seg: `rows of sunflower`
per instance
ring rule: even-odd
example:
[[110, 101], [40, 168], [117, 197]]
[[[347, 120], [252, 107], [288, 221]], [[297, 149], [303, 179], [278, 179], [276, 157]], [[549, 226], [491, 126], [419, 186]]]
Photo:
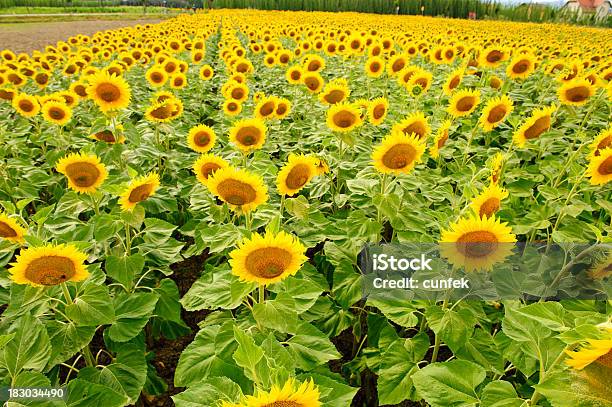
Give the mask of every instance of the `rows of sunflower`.
[[[489, 251], [506, 243], [610, 242], [612, 181], [612, 31], [579, 27], [335, 13], [300, 13], [220, 10], [205, 14], [183, 15], [160, 23], [76, 36], [28, 55], [0, 52], [0, 206], [0, 296], [4, 305], [0, 326], [0, 378], [9, 387], [64, 387], [68, 395], [62, 400], [14, 400], [13, 405], [123, 406], [152, 404], [169, 390], [156, 361], [157, 339], [175, 340], [198, 331], [173, 367], [173, 403], [179, 406], [290, 407], [404, 405], [459, 406], [611, 406], [612, 314], [610, 301], [437, 301], [388, 296], [363, 298], [358, 254], [366, 243], [442, 243], [450, 245], [468, 271], [481, 274], [494, 267]], [[584, 280], [610, 293], [611, 253], [583, 266]], [[198, 277], [187, 290], [178, 290], [187, 275], [182, 259], [196, 259]], [[183, 321], [188, 312], [199, 316], [197, 328]], [[485, 244], [475, 251], [466, 249], [467, 243]]]

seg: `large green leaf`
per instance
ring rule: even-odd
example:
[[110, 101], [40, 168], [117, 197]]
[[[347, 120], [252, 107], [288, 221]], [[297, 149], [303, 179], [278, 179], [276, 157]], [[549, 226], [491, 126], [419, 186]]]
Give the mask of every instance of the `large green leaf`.
[[47, 330], [52, 350], [48, 365], [48, 368], [52, 367], [57, 364], [66, 361], [78, 352], [91, 341], [94, 335], [96, 328], [95, 326], [77, 326], [72, 323], [64, 323], [53, 320], [47, 323]]
[[552, 375], [541, 384], [535, 386], [536, 390], [546, 397], [554, 407], [608, 407], [612, 405], [612, 391], [610, 391], [610, 368], [602, 364], [596, 363], [592, 363], [582, 370], [578, 371], [568, 371], [562, 372]]
[[279, 293], [274, 300], [267, 300], [262, 303], [255, 304], [253, 307], [253, 316], [260, 326], [276, 330], [283, 333], [295, 333], [297, 328], [298, 316], [295, 307], [295, 302], [292, 297], [284, 293]]
[[135, 283], [135, 277], [142, 273], [145, 263], [145, 258], [139, 254], [135, 254], [130, 256], [110, 256], [106, 258], [105, 267], [106, 272], [109, 277], [125, 286], [130, 291]]
[[414, 312], [416, 309], [410, 299], [400, 296], [395, 292], [387, 294], [388, 293], [382, 293], [368, 297], [367, 304], [378, 308], [388, 319], [401, 326], [406, 327], [413, 327], [418, 323], [418, 319]]
[[217, 308], [232, 309], [237, 307], [241, 304], [244, 297], [255, 288], [254, 284], [241, 282], [236, 276], [232, 275], [229, 267], [220, 267], [216, 268], [208, 267], [205, 272], [193, 285], [180, 301], [184, 308], [189, 311], [194, 311], [204, 309], [213, 309]]
[[107, 386], [93, 383], [78, 378], [70, 381], [66, 389], [67, 397], [66, 403], [67, 407], [89, 407], [93, 406], [116, 407], [124, 407], [128, 402], [128, 398], [123, 394], [119, 393]]
[[28, 314], [26, 314], [17, 320], [17, 322], [10, 328], [9, 334], [14, 333], [14, 337], [8, 341], [0, 354], [0, 365], [8, 370], [9, 374], [14, 378], [24, 369], [42, 371], [47, 364], [51, 355], [51, 346], [47, 331], [44, 326], [39, 320]]
[[488, 383], [483, 390], [482, 397], [482, 407], [528, 407], [528, 401], [519, 398], [516, 391], [511, 383], [506, 381], [499, 380]]
[[171, 397], [177, 407], [206, 407], [215, 406], [218, 401], [222, 400], [230, 402], [238, 402], [243, 395], [239, 386], [227, 378], [223, 377], [214, 377], [208, 379], [189, 388], [187, 390]]
[[111, 326], [106, 330], [111, 340], [118, 342], [125, 342], [133, 338], [141, 331], [148, 321], [154, 310], [159, 297], [156, 293], [150, 293], [137, 292], [133, 293], [120, 293], [114, 298], [115, 319]]
[[291, 338], [287, 341], [288, 346], [294, 355], [298, 366], [304, 370], [311, 370], [317, 366], [334, 359], [339, 359], [341, 356], [329, 339], [313, 325], [307, 322], [301, 322], [297, 328], [296, 335]]
[[238, 345], [235, 352], [233, 354], [233, 358], [237, 364], [239, 366], [245, 369], [246, 375], [252, 380], [257, 381], [257, 367], [264, 356], [263, 350], [257, 345], [252, 337], [241, 330], [237, 327], [234, 326], [234, 335], [236, 342]]
[[462, 309], [457, 312], [451, 309], [444, 309], [439, 306], [435, 305], [427, 308], [425, 313], [427, 321], [432, 329], [451, 349], [455, 350], [461, 347], [470, 339], [476, 320], [469, 310]]
[[460, 360], [453, 360], [448, 362], [436, 363], [431, 364], [415, 373], [412, 377], [413, 382], [419, 393], [432, 407], [443, 407], [476, 406], [480, 401], [475, 388], [486, 378], [486, 371], [480, 366], [471, 362]]
[[93, 367], [87, 367], [80, 370], [78, 378], [106, 386], [121, 394], [125, 394], [131, 403], [135, 403], [139, 396], [146, 380], [147, 370], [144, 353], [142, 349], [132, 344], [124, 344], [121, 348], [117, 355], [116, 359], [110, 364], [100, 369]]
[[115, 314], [112, 302], [106, 285], [98, 285], [90, 283], [84, 284], [82, 292], [77, 295], [72, 304], [66, 306], [65, 311], [67, 316], [78, 326], [95, 326], [105, 324], [109, 324], [113, 322]]

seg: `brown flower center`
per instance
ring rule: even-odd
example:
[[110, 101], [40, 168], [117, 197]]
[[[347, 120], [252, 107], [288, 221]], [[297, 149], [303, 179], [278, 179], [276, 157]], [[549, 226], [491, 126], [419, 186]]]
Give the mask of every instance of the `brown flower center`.
[[163, 105], [158, 107], [154, 109], [150, 112], [150, 115], [154, 118], [159, 120], [163, 120], [167, 119], [172, 116], [173, 112], [173, 109], [171, 104], [165, 104]]
[[[245, 268], [253, 275], [261, 278], [270, 279], [280, 276], [287, 268], [291, 263], [292, 257], [290, 252], [281, 248], [271, 247], [263, 247], [255, 250], [248, 255], [245, 260]], [[278, 407], [301, 407], [301, 404], [291, 401], [277, 401], [267, 406]]]
[[275, 105], [273, 101], [269, 101], [265, 103], [260, 107], [259, 111], [262, 116], [266, 117], [274, 113], [274, 111]]
[[66, 113], [62, 108], [56, 107], [51, 107], [48, 112], [49, 116], [53, 119], [59, 121], [64, 119], [66, 115]]
[[598, 150], [602, 150], [608, 147], [612, 146], [612, 135], [606, 137], [599, 142], [594, 153], [595, 157], [600, 155], [600, 151]]
[[99, 98], [108, 103], [116, 101], [120, 98], [121, 94], [121, 90], [115, 85], [111, 83], [101, 83], [96, 89], [96, 93]]
[[149, 198], [153, 190], [153, 185], [148, 183], [139, 186], [133, 189], [130, 193], [128, 199], [130, 203], [136, 203], [141, 202]]
[[69, 258], [61, 256], [47, 256], [35, 259], [29, 263], [25, 271], [25, 276], [28, 280], [38, 284], [48, 286], [57, 285], [70, 279], [76, 272], [75, 265]]
[[305, 185], [308, 181], [310, 177], [310, 171], [309, 167], [305, 164], [296, 164], [291, 170], [288, 174], [285, 183], [288, 188], [293, 189], [298, 189]]
[[457, 240], [456, 244], [457, 248], [464, 256], [473, 258], [484, 257], [495, 251], [498, 245], [498, 241], [496, 237], [492, 232], [486, 231], [472, 231], [464, 234]]
[[551, 123], [551, 117], [547, 115], [536, 120], [533, 125], [528, 128], [524, 133], [524, 137], [527, 139], [533, 139], [537, 138], [549, 128]]
[[386, 111], [385, 105], [381, 104], [379, 104], [375, 106], [372, 112], [373, 117], [377, 120], [382, 118], [384, 115]]
[[448, 131], [449, 130], [445, 130], [441, 137], [438, 139], [437, 146], [439, 148], [443, 147], [448, 139], [449, 136]]
[[596, 362], [609, 368], [612, 368], [612, 348], [609, 352], [604, 355], [600, 356], [596, 361]]
[[479, 209], [479, 215], [481, 218], [485, 216], [489, 217], [496, 213], [500, 208], [500, 200], [497, 198], [492, 197], [483, 202]]
[[236, 137], [237, 141], [241, 144], [245, 146], [251, 146], [257, 144], [259, 141], [261, 136], [260, 132], [258, 128], [253, 126], [247, 126], [238, 130]]
[[231, 97], [236, 100], [241, 100], [244, 96], [244, 90], [241, 88], [234, 88], [231, 93]]
[[566, 95], [567, 99], [573, 102], [580, 102], [584, 101], [588, 99], [590, 95], [589, 89], [585, 86], [579, 86], [571, 88], [570, 88], [566, 90]]
[[424, 123], [420, 121], [416, 121], [416, 122], [410, 124], [402, 129], [403, 133], [408, 135], [412, 134], [416, 134], [420, 140], [421, 139], [426, 135], [427, 130]]
[[503, 58], [503, 54], [501, 51], [495, 50], [490, 52], [489, 52], [486, 57], [486, 60], [490, 63], [494, 63], [498, 62]]
[[351, 112], [346, 110], [342, 110], [334, 114], [333, 121], [336, 126], [344, 129], [352, 126], [357, 122], [357, 117]]
[[314, 91], [318, 89], [320, 85], [320, 84], [319, 80], [315, 77], [307, 77], [305, 80], [305, 84], [309, 90]]
[[19, 106], [21, 110], [27, 113], [29, 113], [33, 111], [34, 110], [34, 106], [33, 103], [28, 100], [22, 100], [19, 102]]
[[397, 59], [392, 65], [392, 72], [395, 73], [399, 72], [400, 71], [404, 68], [406, 64], [404, 60], [402, 59]]
[[211, 138], [210, 136], [207, 132], [203, 131], [200, 131], [195, 134], [194, 141], [195, 144], [200, 147], [206, 147], [210, 142]]
[[223, 200], [233, 205], [239, 206], [253, 202], [257, 196], [256, 190], [250, 184], [234, 179], [227, 179], [219, 183], [217, 187], [219, 194]]
[[461, 79], [459, 76], [454, 76], [449, 83], [448, 88], [451, 90], [455, 89], [459, 84]]
[[205, 163], [200, 166], [200, 172], [202, 176], [206, 179], [207, 179], [216, 171], [220, 168], [222, 167], [215, 163]]
[[1, 221], [0, 222], [0, 237], [7, 238], [15, 237], [17, 236], [17, 232], [9, 225]]
[[150, 77], [153, 83], [159, 83], [163, 82], [164, 78], [164, 76], [159, 72], [153, 72]]
[[325, 101], [330, 104], [335, 104], [341, 102], [345, 97], [345, 92], [341, 90], [332, 90], [324, 96]]
[[69, 179], [76, 185], [80, 187], [90, 187], [95, 184], [101, 175], [99, 170], [94, 164], [86, 162], [78, 162], [67, 165], [66, 170], [66, 174]]
[[113, 143], [117, 140], [111, 130], [104, 130], [99, 132], [98, 132], [94, 135], [96, 139], [100, 141], [104, 141], [109, 143]]
[[465, 96], [461, 98], [456, 102], [456, 109], [460, 112], [467, 112], [471, 110], [474, 107], [475, 103], [475, 98], [472, 96]]
[[381, 64], [379, 62], [375, 61], [376, 62], [371, 63], [370, 67], [370, 71], [374, 73], [375, 73], [379, 72], [381, 68]]
[[317, 71], [320, 69], [321, 65], [321, 64], [318, 60], [314, 60], [308, 63], [307, 70], [313, 72], [313, 71]]
[[507, 112], [506, 106], [502, 105], [497, 105], [491, 109], [487, 117], [487, 122], [490, 123], [496, 123], [502, 120], [505, 116]]
[[612, 156], [611, 156], [607, 158], [599, 165], [598, 170], [597, 170], [599, 174], [604, 175], [608, 175], [612, 174]]
[[290, 75], [292, 80], [297, 81], [301, 78], [301, 73], [299, 71], [295, 70], [290, 73]]
[[401, 169], [406, 167], [411, 164], [414, 160], [416, 156], [416, 151], [412, 145], [408, 144], [398, 144], [393, 146], [383, 155], [382, 160], [383, 164], [388, 168], [393, 169]]
[[520, 60], [512, 66], [512, 72], [516, 74], [520, 74], [525, 73], [528, 69], [531, 63], [527, 60]]

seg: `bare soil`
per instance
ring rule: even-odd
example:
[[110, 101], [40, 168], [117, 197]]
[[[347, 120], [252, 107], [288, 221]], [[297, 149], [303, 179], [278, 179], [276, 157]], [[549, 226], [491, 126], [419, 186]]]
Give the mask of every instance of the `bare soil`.
[[43, 50], [46, 45], [53, 45], [59, 41], [65, 40], [71, 36], [79, 34], [91, 35], [99, 31], [150, 23], [158, 23], [160, 19], [150, 18], [152, 19], [122, 20], [106, 20], [102, 19], [98, 20], [41, 22], [31, 23], [0, 23], [0, 50], [8, 48], [17, 53], [24, 52], [28, 53], [34, 50]]

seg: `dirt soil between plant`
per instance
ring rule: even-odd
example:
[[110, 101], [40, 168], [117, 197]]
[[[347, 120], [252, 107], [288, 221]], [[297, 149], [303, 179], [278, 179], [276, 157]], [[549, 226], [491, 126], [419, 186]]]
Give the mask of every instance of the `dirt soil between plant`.
[[35, 50], [44, 50], [45, 46], [50, 45], [54, 45], [59, 41], [65, 40], [74, 35], [80, 34], [91, 35], [99, 31], [150, 23], [158, 23], [160, 19], [150, 18], [152, 19], [120, 20], [102, 20], [64, 21], [25, 23], [0, 23], [0, 50], [5, 49], [10, 49], [15, 53], [25, 52], [29, 53]]

